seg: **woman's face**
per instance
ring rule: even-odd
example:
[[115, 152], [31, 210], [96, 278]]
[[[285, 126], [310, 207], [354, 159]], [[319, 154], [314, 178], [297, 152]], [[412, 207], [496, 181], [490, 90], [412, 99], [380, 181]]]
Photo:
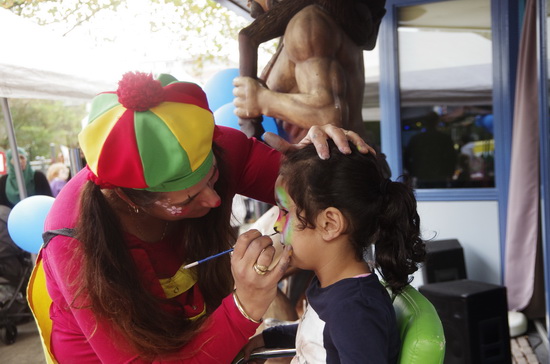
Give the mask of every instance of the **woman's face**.
[[[20, 154], [19, 155], [19, 161], [21, 169], [21, 170], [25, 170], [26, 169], [27, 161], [26, 157], [24, 155]], [[15, 157], [16, 156], [12, 157], [11, 163], [15, 166]]]
[[164, 220], [180, 220], [184, 218], [197, 218], [205, 216], [212, 208], [218, 207], [221, 203], [221, 198], [213, 188], [219, 177], [219, 173], [216, 162], [215, 162], [207, 175], [197, 184], [185, 190], [163, 193], [160, 199], [148, 206], [143, 208], [149, 214]]

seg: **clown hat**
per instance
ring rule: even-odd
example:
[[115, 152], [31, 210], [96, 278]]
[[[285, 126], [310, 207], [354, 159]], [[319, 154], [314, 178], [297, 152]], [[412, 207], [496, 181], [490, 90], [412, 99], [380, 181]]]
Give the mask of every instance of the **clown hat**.
[[137, 72], [124, 74], [116, 92], [105, 92], [98, 95], [93, 99], [88, 123], [78, 136], [79, 142], [90, 170], [102, 184], [160, 192], [178, 191], [193, 186], [207, 175], [213, 163], [212, 142], [214, 127], [213, 115], [209, 108], [206, 96], [202, 89], [194, 83], [180, 82], [170, 75], [162, 75], [156, 80], [149, 74]]

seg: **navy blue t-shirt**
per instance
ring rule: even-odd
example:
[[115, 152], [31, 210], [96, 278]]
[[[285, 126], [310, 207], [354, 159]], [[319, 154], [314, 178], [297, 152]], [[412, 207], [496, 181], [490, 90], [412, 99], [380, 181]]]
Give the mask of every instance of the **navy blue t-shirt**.
[[324, 288], [319, 287], [319, 281], [315, 278], [306, 293], [308, 306], [299, 324], [273, 327], [265, 330], [263, 336], [267, 347], [296, 347], [297, 354], [292, 363], [331, 363], [393, 364], [397, 362], [400, 346], [400, 342], [394, 309], [389, 295], [374, 273], [364, 277], [344, 279]]

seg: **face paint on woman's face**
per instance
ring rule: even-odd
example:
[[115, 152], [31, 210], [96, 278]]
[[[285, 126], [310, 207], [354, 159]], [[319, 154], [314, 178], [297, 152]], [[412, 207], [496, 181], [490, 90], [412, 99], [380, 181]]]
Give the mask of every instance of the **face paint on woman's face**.
[[157, 216], [170, 220], [179, 220], [183, 218], [196, 218], [205, 216], [212, 208], [218, 207], [221, 203], [221, 199], [215, 189], [215, 185], [219, 177], [219, 171], [215, 163], [208, 174], [196, 185], [184, 190], [165, 192], [159, 199], [154, 202], [154, 206], [149, 213], [153, 213]]
[[275, 198], [277, 202], [279, 209], [279, 215], [276, 222], [275, 226], [275, 230], [281, 233], [281, 243], [285, 245], [292, 245], [292, 234], [293, 230], [294, 214], [291, 213], [291, 210], [294, 204], [291, 198], [285, 188], [281, 184], [277, 183], [275, 189]]
[[172, 204], [159, 201], [155, 201], [155, 205], [156, 205], [162, 208], [169, 214], [175, 216], [182, 216], [186, 214], [189, 209], [189, 207], [185, 206], [177, 206]]

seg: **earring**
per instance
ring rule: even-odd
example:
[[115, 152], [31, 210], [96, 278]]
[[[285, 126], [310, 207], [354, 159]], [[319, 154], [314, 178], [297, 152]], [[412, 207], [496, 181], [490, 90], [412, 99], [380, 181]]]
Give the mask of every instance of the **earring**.
[[136, 214], [139, 214], [140, 212], [140, 208], [132, 202], [130, 201], [124, 201], [126, 202], [128, 207], [131, 213], [132, 211]]

